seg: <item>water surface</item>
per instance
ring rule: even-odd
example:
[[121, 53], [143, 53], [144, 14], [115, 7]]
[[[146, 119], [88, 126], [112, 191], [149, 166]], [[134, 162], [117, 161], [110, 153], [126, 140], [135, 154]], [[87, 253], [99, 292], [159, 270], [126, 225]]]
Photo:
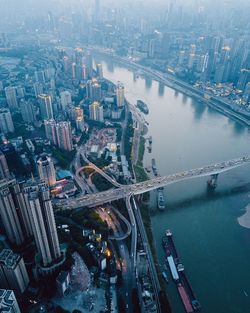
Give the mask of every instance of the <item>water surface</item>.
[[[165, 188], [166, 208], [165, 212], [155, 212], [152, 216], [153, 230], [159, 262], [164, 264], [164, 256], [161, 244], [161, 238], [166, 229], [170, 228], [173, 232], [178, 251], [194, 290], [201, 303], [203, 313], [250, 313], [250, 230], [241, 226], [238, 222], [238, 218], [245, 213], [245, 209], [249, 203], [250, 179], [250, 166], [245, 166], [223, 174], [219, 176], [217, 190], [211, 194], [207, 190], [206, 178], [201, 178], [170, 185]], [[115, 83], [119, 80], [124, 83], [126, 95], [129, 102], [136, 103], [137, 99], [141, 99], [148, 104], [150, 112], [146, 119], [149, 123], [149, 131], [147, 136], [152, 135], [153, 141], [153, 150], [151, 154], [146, 153], [144, 159], [145, 166], [150, 166], [152, 157], [156, 159], [157, 167], [160, 174], [165, 175], [210, 164], [216, 162], [250, 154], [250, 137], [249, 130], [212, 109], [147, 77], [139, 77], [136, 73], [113, 61], [109, 58], [97, 56], [96, 60], [103, 62], [104, 76]], [[167, 289], [174, 313], [183, 313], [184, 309], [176, 291], [175, 285], [171, 282]], [[152, 191], [151, 206], [153, 212], [156, 207], [156, 194]]]

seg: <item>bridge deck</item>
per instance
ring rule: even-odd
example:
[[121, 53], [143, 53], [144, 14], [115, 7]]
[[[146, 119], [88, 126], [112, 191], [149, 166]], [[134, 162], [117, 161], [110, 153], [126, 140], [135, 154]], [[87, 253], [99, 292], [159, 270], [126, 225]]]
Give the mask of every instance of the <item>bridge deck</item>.
[[155, 189], [161, 187], [174, 183], [193, 178], [212, 175], [217, 174], [228, 171], [248, 163], [250, 162], [250, 156], [248, 156], [239, 158], [194, 169], [170, 175], [157, 177], [143, 182], [130, 185], [125, 185], [115, 189], [113, 189], [103, 192], [81, 196], [77, 198], [71, 200], [69, 199], [67, 203], [71, 207], [75, 208], [83, 206], [94, 206], [113, 201], [124, 198], [132, 194], [136, 195], [144, 193]]

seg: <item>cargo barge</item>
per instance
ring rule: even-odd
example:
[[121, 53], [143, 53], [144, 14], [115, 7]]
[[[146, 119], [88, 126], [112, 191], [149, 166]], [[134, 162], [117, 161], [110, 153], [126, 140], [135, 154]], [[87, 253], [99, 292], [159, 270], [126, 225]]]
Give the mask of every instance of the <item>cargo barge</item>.
[[154, 176], [158, 176], [157, 167], [156, 168], [156, 163], [155, 159], [152, 159], [152, 170], [154, 174]]
[[169, 283], [168, 277], [166, 271], [163, 271], [162, 274], [163, 277], [167, 284], [168, 283]]
[[157, 205], [159, 210], [164, 210], [165, 208], [165, 201], [164, 197], [163, 188], [158, 188], [157, 191]]
[[152, 151], [152, 142], [149, 141], [149, 144], [147, 148], [148, 148], [148, 152], [151, 153]]
[[149, 110], [147, 104], [141, 100], [137, 100], [137, 104], [136, 105], [139, 109], [141, 111], [145, 114], [148, 114], [149, 112]]
[[176, 284], [177, 289], [183, 304], [187, 313], [197, 312], [201, 310], [201, 306], [194, 293], [185, 272], [184, 267], [181, 263], [173, 240], [172, 233], [170, 230], [167, 230], [165, 235], [162, 239], [163, 248], [166, 254], [166, 259], [173, 279]]

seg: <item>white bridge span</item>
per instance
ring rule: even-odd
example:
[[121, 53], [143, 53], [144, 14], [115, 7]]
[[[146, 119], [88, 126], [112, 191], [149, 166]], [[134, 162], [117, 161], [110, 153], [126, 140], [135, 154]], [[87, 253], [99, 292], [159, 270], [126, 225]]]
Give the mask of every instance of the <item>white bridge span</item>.
[[85, 206], [89, 206], [92, 207], [106, 203], [124, 198], [130, 195], [137, 195], [171, 184], [185, 180], [205, 176], [216, 175], [233, 169], [248, 163], [250, 163], [250, 156], [247, 156], [239, 158], [210, 165], [165, 176], [159, 176], [155, 178], [139, 183], [128, 185], [120, 186], [119, 188], [113, 189], [103, 192], [96, 193], [78, 197], [73, 199], [67, 199], [63, 205], [73, 208], [77, 208]]

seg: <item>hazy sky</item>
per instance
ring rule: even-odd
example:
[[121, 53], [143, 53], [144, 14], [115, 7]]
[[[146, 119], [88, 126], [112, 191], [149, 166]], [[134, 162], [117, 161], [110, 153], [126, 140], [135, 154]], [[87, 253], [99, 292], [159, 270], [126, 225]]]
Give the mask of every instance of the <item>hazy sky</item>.
[[[0, 11], [3, 18], [20, 14], [31, 15], [35, 14], [35, 12], [39, 13], [46, 12], [49, 10], [56, 12], [66, 7], [77, 8], [94, 6], [95, 0], [0, 0]], [[216, 11], [220, 8], [227, 7], [234, 7], [238, 10], [244, 9], [244, 4], [250, 6], [250, 0], [182, 0], [99, 0], [101, 6], [129, 7], [130, 2], [134, 6], [138, 5], [142, 8], [152, 6], [156, 11], [163, 7], [167, 8], [169, 3], [172, 2], [176, 7], [180, 5], [186, 6], [203, 6], [210, 9], [210, 11], [214, 7]]]
[[[238, 1], [232, 0], [115, 0], [99, 0], [101, 4], [111, 4], [115, 5], [127, 3], [131, 2], [135, 3], [148, 4], [152, 4], [152, 6], [156, 6], [158, 4], [167, 4], [171, 2], [177, 4], [182, 4], [186, 5], [202, 3], [209, 5], [212, 5], [219, 2], [223, 4], [229, 4], [237, 6], [241, 3], [249, 4], [249, 0], [236, 0]], [[70, 3], [81, 4], [90, 4], [95, 2], [95, 0], [0, 0], [0, 7], [14, 7], [12, 6], [21, 7], [32, 6], [39, 7], [43, 7], [52, 5], [55, 3], [66, 5]]]

